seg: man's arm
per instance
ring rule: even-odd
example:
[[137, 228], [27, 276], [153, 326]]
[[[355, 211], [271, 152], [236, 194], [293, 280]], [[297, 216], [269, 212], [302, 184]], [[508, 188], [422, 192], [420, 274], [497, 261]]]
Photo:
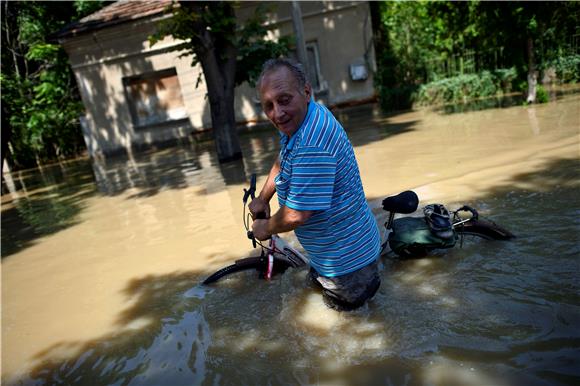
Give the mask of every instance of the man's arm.
[[289, 208], [283, 205], [273, 216], [268, 219], [262, 220], [256, 220], [253, 222], [252, 229], [254, 236], [259, 240], [266, 240], [273, 234], [281, 233], [291, 231], [303, 224], [312, 216], [313, 211], [300, 211]]
[[[306, 222], [312, 215], [313, 211], [299, 211], [283, 206], [270, 218], [270, 209], [269, 202], [276, 191], [274, 178], [280, 173], [280, 167], [279, 158], [277, 158], [269, 173], [267, 180], [258, 197], [250, 203], [249, 208], [254, 218], [252, 229], [255, 237], [259, 240], [266, 240], [273, 234], [281, 233], [291, 231]], [[256, 214], [262, 212], [266, 212], [266, 219], [256, 219]]]

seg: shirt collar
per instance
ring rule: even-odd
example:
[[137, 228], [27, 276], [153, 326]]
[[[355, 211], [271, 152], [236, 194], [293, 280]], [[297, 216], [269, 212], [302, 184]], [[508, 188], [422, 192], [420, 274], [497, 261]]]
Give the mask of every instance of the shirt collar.
[[307, 113], [301, 125], [297, 131], [290, 137], [285, 134], [280, 132], [280, 142], [283, 147], [288, 151], [292, 149], [298, 138], [302, 133], [302, 129], [306, 126], [315, 107], [313, 98], [311, 98], [308, 105]]

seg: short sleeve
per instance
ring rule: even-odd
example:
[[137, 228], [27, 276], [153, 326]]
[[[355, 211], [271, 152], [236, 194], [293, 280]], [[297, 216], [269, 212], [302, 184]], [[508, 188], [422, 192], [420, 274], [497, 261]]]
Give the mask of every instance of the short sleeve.
[[324, 210], [330, 208], [333, 195], [336, 172], [336, 158], [325, 150], [315, 147], [306, 147], [298, 150], [292, 161], [292, 172], [288, 194], [286, 201], [286, 206], [296, 210]]

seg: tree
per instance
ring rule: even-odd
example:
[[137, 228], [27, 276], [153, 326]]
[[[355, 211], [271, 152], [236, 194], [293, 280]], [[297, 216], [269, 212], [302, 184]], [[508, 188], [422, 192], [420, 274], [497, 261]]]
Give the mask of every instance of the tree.
[[3, 0], [1, 4], [2, 14], [1, 34], [2, 52], [2, 65], [0, 77], [2, 84], [2, 167], [7, 157], [15, 167], [29, 167], [48, 161], [78, 154], [84, 147], [78, 119], [82, 109], [74, 77], [68, 63], [68, 59], [63, 49], [49, 40], [49, 36], [73, 20], [93, 11], [101, 6], [101, 2], [25, 2], [7, 1]]
[[261, 64], [267, 59], [285, 54], [288, 50], [288, 39], [282, 39], [278, 42], [264, 40], [268, 30], [263, 26], [264, 9], [258, 7], [254, 16], [243, 25], [239, 25], [235, 13], [236, 3], [224, 1], [217, 2], [185, 1], [173, 3], [169, 11], [172, 12], [172, 18], [160, 23], [158, 33], [149, 39], [154, 43], [169, 35], [184, 42], [173, 49], [177, 51], [185, 51], [185, 55], [192, 55], [192, 67], [200, 62], [207, 89], [214, 135], [219, 163], [241, 158], [242, 154], [236, 128], [234, 105], [234, 88], [245, 81], [254, 81], [259, 73]]
[[[382, 106], [401, 107], [393, 99], [392, 95], [403, 94], [406, 87], [449, 76], [444, 66], [447, 59], [454, 55], [461, 55], [468, 50], [477, 53], [476, 71], [503, 69], [514, 69], [518, 76], [517, 82], [525, 84], [527, 78], [532, 86], [537, 80], [537, 72], [568, 55], [575, 57], [565, 62], [571, 67], [580, 60], [577, 52], [570, 49], [572, 36], [578, 33], [580, 22], [580, 2], [487, 2], [481, 1], [459, 2], [443, 1], [407, 2], [396, 1], [392, 2], [371, 3], [371, 13], [374, 31], [380, 31], [377, 50], [378, 91]], [[580, 74], [580, 68], [569, 70], [575, 74]], [[533, 98], [534, 88], [530, 87], [529, 94]]]

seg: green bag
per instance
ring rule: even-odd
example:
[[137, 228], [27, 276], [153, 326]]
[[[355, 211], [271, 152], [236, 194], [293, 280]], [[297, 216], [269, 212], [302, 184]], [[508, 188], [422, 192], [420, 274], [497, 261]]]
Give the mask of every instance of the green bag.
[[446, 248], [450, 248], [455, 245], [457, 238], [457, 234], [453, 231], [450, 237], [446, 238], [439, 237], [432, 232], [424, 217], [405, 217], [397, 219], [393, 222], [392, 232], [389, 234], [388, 241], [390, 248], [398, 255], [402, 257], [418, 257], [423, 256], [433, 249]]

